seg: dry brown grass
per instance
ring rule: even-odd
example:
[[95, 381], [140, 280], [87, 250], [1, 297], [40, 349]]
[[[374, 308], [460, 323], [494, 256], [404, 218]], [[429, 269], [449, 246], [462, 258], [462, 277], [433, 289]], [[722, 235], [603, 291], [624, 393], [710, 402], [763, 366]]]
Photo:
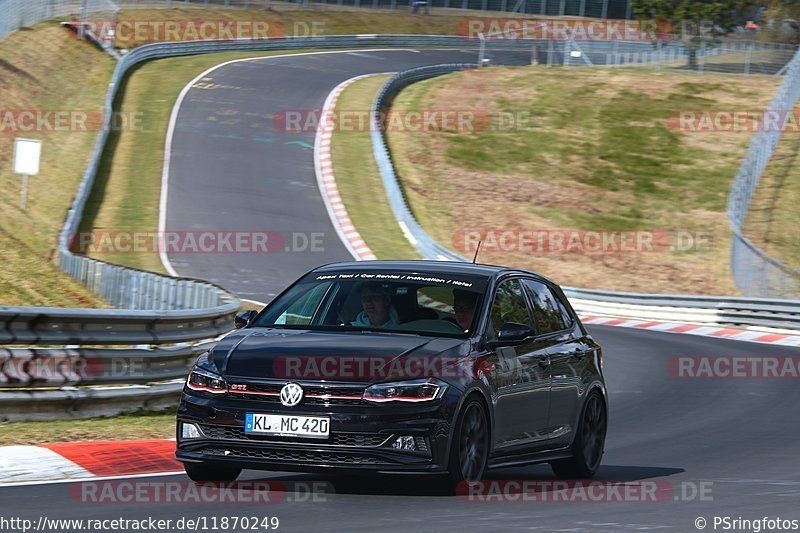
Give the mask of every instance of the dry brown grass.
[[[89, 159], [97, 131], [41, 132], [14, 131], [8, 127], [0, 135], [0, 255], [3, 265], [0, 275], [0, 303], [7, 305], [86, 306], [104, 306], [102, 301], [60, 270], [54, 262], [56, 238]], [[0, 110], [14, 113], [20, 110], [102, 112], [103, 97], [114, 66], [113, 60], [87, 43], [78, 42], [66, 31], [54, 23], [42, 23], [33, 28], [13, 33], [0, 43]], [[27, 211], [19, 209], [21, 178], [11, 172], [14, 137], [36, 138], [44, 141], [40, 174], [31, 178]]]
[[724, 212], [728, 188], [749, 139], [749, 134], [678, 132], [666, 125], [671, 112], [684, 109], [755, 110], [765, 107], [780, 80], [773, 78], [661, 73], [632, 69], [597, 70], [529, 67], [467, 72], [416, 84], [401, 92], [394, 109], [444, 109], [459, 101], [459, 109], [487, 110], [493, 117], [499, 111], [527, 111], [534, 119], [511, 130], [465, 134], [438, 132], [389, 132], [392, 153], [414, 214], [436, 239], [471, 256], [473, 250], [464, 250], [463, 230], [535, 230], [664, 231], [674, 240], [678, 234], [703, 237], [703, 244], [690, 249], [598, 254], [570, 253], [538, 253], [486, 246], [479, 256], [482, 262], [532, 268], [567, 285], [613, 290], [723, 294], [736, 293], [729, 274], [729, 230]]

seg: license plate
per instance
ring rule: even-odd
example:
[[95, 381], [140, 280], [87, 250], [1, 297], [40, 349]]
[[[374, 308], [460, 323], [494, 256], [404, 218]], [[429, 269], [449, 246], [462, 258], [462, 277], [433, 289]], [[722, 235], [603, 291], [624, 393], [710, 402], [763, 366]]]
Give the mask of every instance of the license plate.
[[320, 438], [325, 438], [329, 436], [330, 428], [330, 417], [312, 417], [293, 415], [261, 414], [247, 413], [245, 421], [245, 433], [281, 436]]

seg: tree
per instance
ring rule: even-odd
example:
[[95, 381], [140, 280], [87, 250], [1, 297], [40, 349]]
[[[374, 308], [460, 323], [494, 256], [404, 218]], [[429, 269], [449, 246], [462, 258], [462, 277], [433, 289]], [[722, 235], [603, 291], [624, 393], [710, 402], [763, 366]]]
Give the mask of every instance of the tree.
[[796, 0], [772, 0], [764, 13], [764, 18], [767, 22], [766, 27], [766, 34], [770, 40], [785, 41], [793, 43], [800, 43], [800, 1]]
[[717, 37], [731, 31], [755, 7], [755, 0], [633, 0], [632, 5], [633, 13], [637, 18], [663, 20], [670, 22], [677, 37], [683, 41], [689, 50], [689, 66], [695, 69], [697, 65], [697, 50], [705, 43], [714, 43]]

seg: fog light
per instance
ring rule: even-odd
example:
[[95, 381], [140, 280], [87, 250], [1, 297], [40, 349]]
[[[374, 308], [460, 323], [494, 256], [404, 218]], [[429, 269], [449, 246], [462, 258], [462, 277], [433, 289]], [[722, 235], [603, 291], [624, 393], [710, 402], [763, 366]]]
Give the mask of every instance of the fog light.
[[412, 436], [398, 436], [392, 444], [392, 448], [401, 450], [416, 451], [417, 449], [414, 437]]
[[199, 438], [201, 435], [199, 428], [195, 424], [187, 423], [182, 423], [182, 429], [181, 434], [182, 438], [186, 439], [191, 438]]

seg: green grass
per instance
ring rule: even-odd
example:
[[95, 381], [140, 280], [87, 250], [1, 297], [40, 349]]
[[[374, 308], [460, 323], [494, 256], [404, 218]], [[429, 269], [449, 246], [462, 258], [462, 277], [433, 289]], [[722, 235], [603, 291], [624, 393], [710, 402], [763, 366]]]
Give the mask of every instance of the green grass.
[[[744, 234], [769, 255], [778, 259], [791, 268], [800, 269], [800, 241], [796, 233], [796, 224], [800, 217], [800, 156], [800, 132], [793, 131], [790, 126], [782, 135], [760, 181], [752, 200], [744, 225]], [[793, 111], [796, 115], [800, 110], [798, 105]]]
[[[0, 131], [0, 258], [0, 305], [34, 305], [76, 307], [102, 307], [103, 301], [61, 271], [56, 264], [56, 239], [90, 157], [97, 132], [88, 127], [85, 131]], [[21, 110], [101, 113], [105, 89], [114, 67], [113, 60], [89, 44], [76, 41], [70, 34], [55, 23], [41, 23], [27, 30], [15, 32], [0, 42], [0, 112]], [[40, 175], [31, 177], [27, 211], [19, 208], [21, 177], [11, 172], [14, 137], [27, 137], [41, 140], [43, 144]]]
[[[529, 254], [514, 250], [482, 250], [481, 261], [533, 268], [565, 284], [612, 290], [728, 294], [736, 292], [728, 271], [730, 234], [724, 213], [728, 190], [748, 141], [748, 134], [681, 132], [670, 126], [669, 117], [679, 110], [748, 110], [764, 108], [779, 82], [775, 78], [664, 72], [633, 68], [615, 69], [557, 69], [538, 66], [494, 69], [461, 73], [419, 82], [402, 91], [393, 105], [396, 111], [451, 109], [484, 113], [487, 127], [473, 131], [389, 131], [390, 149], [411, 208], [422, 225], [441, 243], [458, 248], [460, 231], [467, 229], [665, 231], [673, 240], [680, 234], [702, 235], [710, 243], [685, 250], [593, 256], [582, 254]], [[515, 117], [514, 127], [501, 127], [500, 116]]]
[[175, 438], [175, 413], [171, 411], [128, 415], [106, 418], [97, 418], [78, 420], [54, 420], [43, 422], [0, 422], [0, 442], [3, 446], [41, 444], [59, 442], [102, 440], [138, 440], [168, 438]]
[[[393, 215], [371, 148], [370, 132], [365, 129], [358, 131], [339, 131], [334, 134], [332, 144], [332, 161], [334, 165], [337, 186], [353, 223], [366, 243], [377, 257], [384, 259], [418, 259], [419, 255], [403, 234]], [[371, 108], [376, 93], [389, 76], [380, 75], [363, 79], [353, 83], [344, 90], [337, 101], [336, 110], [343, 113], [352, 112], [363, 112]]]

